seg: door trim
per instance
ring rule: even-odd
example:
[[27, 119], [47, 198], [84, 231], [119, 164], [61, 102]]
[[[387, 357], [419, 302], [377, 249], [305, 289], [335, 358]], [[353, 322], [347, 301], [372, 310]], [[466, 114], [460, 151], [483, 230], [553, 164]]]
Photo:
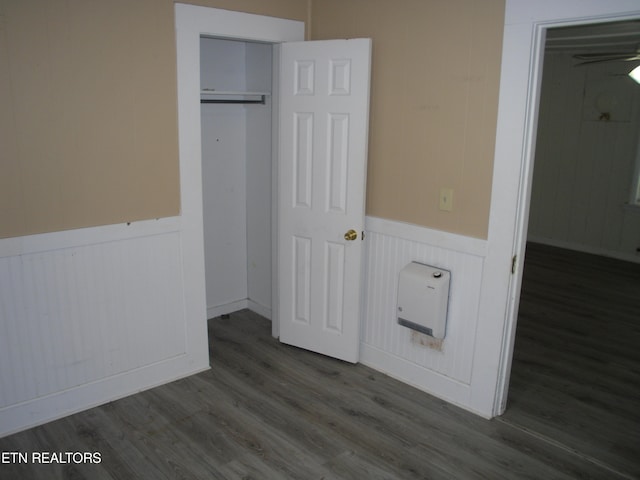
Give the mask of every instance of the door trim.
[[[181, 221], [184, 234], [183, 263], [194, 266], [202, 273], [196, 281], [199, 285], [196, 291], [204, 290], [204, 259], [202, 163], [200, 104], [200, 36], [207, 36], [245, 41], [256, 41], [276, 44], [287, 41], [304, 41], [305, 22], [177, 3], [175, 9], [177, 71], [179, 161], [181, 184]], [[205, 298], [200, 295], [187, 296], [187, 300], [201, 311], [206, 312]], [[273, 291], [277, 293], [277, 273], [274, 267], [272, 278]], [[273, 192], [272, 208], [277, 207], [277, 187]], [[277, 312], [274, 311], [272, 327], [277, 331]], [[273, 258], [273, 266], [278, 265]], [[273, 162], [276, 169], [278, 162]]]
[[[490, 255], [487, 261], [488, 276], [484, 280], [485, 286], [504, 275], [500, 273], [514, 254], [519, 258], [516, 272], [509, 276], [503, 290], [497, 296], [484, 294], [495, 301], [503, 297], [505, 308], [501, 330], [497, 375], [495, 385], [492, 416], [503, 414], [506, 407], [515, 336], [527, 232], [541, 82], [546, 29], [554, 27], [625, 20], [639, 17], [637, 2], [618, 0], [597, 4], [586, 4], [577, 0], [528, 2], [521, 0], [507, 0], [504, 35], [496, 149], [489, 233]], [[488, 313], [498, 307], [486, 307]]]

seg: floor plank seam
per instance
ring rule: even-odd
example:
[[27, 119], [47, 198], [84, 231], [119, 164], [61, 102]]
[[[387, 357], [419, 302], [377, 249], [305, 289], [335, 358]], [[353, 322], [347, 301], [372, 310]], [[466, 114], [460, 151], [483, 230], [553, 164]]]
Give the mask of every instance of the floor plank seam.
[[549, 437], [524, 427], [518, 425], [500, 417], [495, 417], [494, 420], [539, 440], [562, 450], [574, 456], [599, 467], [628, 480], [637, 480], [637, 478], [626, 473], [620, 471], [607, 463], [597, 459], [578, 450], [570, 447], [561, 442], [555, 440]]

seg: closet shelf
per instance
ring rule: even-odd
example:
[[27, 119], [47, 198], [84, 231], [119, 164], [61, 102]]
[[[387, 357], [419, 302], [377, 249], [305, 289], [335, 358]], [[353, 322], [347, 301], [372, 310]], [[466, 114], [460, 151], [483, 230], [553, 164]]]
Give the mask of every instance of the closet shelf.
[[265, 104], [267, 96], [271, 94], [268, 92], [242, 91], [228, 91], [203, 89], [200, 93], [201, 97], [201, 103], [209, 104], [212, 103], [240, 104]]

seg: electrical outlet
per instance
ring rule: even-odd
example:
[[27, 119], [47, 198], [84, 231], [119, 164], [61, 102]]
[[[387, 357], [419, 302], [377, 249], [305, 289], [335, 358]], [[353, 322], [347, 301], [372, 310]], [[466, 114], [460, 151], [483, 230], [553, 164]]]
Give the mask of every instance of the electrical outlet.
[[449, 188], [441, 188], [440, 191], [439, 209], [443, 211], [452, 211], [453, 207], [453, 189]]

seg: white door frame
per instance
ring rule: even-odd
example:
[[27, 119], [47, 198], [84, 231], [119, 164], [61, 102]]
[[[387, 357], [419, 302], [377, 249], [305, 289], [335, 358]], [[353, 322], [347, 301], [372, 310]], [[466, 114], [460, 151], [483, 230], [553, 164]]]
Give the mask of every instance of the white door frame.
[[[207, 36], [245, 41], [259, 41], [276, 45], [283, 42], [304, 40], [304, 22], [184, 4], [175, 4], [175, 13], [177, 68], [177, 83], [181, 201], [181, 227], [184, 235], [183, 262], [204, 273], [203, 197], [200, 98], [200, 36]], [[272, 292], [273, 331], [277, 333], [277, 279], [277, 258], [273, 256]], [[187, 291], [186, 296], [194, 303], [207, 303], [203, 295], [191, 295]], [[277, 185], [274, 184], [272, 206], [274, 218], [277, 214]], [[202, 283], [197, 290], [204, 291], [204, 274], [194, 282]], [[273, 97], [273, 114], [277, 116], [277, 97]], [[277, 243], [274, 230], [273, 251], [275, 256]], [[206, 311], [206, 305], [197, 305], [202, 311]], [[277, 161], [273, 161], [274, 171], [277, 167]], [[277, 48], [274, 48], [274, 59], [277, 55]]]
[[[483, 288], [485, 301], [489, 298], [498, 305], [495, 298], [504, 298], [506, 307], [504, 311], [497, 382], [495, 386], [494, 415], [502, 414], [506, 406], [522, 278], [522, 267], [526, 243], [541, 82], [546, 29], [555, 27], [623, 20], [640, 17], [637, 0], [610, 0], [606, 2], [577, 0], [507, 0], [506, 7], [499, 108], [489, 233], [490, 253], [487, 258], [486, 275]], [[503, 272], [509, 265], [511, 255], [517, 255], [516, 271], [505, 285]], [[486, 293], [494, 288], [492, 284], [498, 284], [498, 297]], [[485, 312], [500, 313], [500, 308], [487, 306]]]

